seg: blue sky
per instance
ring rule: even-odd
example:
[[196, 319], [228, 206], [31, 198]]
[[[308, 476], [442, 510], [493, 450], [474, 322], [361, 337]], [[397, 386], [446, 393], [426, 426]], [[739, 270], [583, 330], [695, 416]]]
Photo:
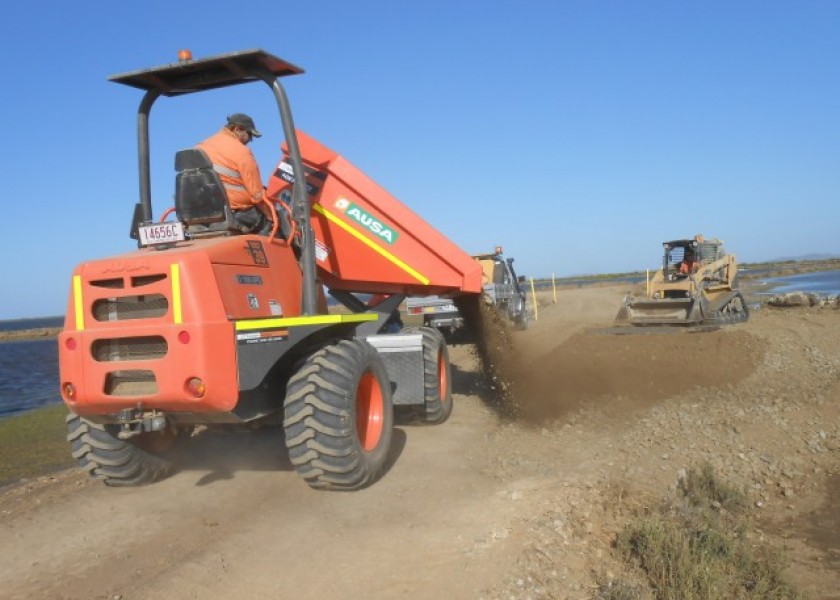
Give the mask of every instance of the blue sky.
[[[0, 319], [63, 314], [72, 270], [80, 262], [134, 249], [127, 235], [132, 208], [138, 197], [135, 116], [142, 92], [106, 81], [113, 74], [174, 62], [180, 48], [190, 48], [196, 58], [259, 47], [303, 67], [306, 74], [284, 80], [297, 126], [343, 155], [465, 250], [475, 254], [502, 243], [522, 274], [538, 277], [626, 271], [656, 267], [663, 240], [702, 234], [721, 238], [740, 261], [754, 262], [809, 253], [840, 253], [840, 1], [525, 0], [488, 2], [479, 0], [270, 2], [226, 3], [216, 2], [65, 2], [33, 0], [6, 8], [0, 27], [5, 205]], [[251, 113], [264, 136], [252, 145], [265, 179], [277, 162], [282, 135], [272, 95], [262, 83], [190, 97], [158, 100], [152, 112], [153, 200], [158, 209], [172, 205], [174, 152], [213, 134], [232, 111]]]

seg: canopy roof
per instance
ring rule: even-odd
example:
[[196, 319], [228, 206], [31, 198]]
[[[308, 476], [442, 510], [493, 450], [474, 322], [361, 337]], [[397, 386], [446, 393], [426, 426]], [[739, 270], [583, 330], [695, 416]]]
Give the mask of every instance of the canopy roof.
[[302, 69], [260, 49], [234, 52], [196, 60], [185, 60], [170, 64], [111, 76], [108, 80], [148, 91], [156, 91], [165, 96], [175, 96], [261, 80], [268, 75], [278, 77], [304, 73]]

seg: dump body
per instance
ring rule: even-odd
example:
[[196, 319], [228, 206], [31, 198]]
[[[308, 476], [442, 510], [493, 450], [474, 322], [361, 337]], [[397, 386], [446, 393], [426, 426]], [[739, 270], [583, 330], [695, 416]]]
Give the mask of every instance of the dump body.
[[[304, 166], [311, 205], [312, 223], [316, 241], [316, 262], [322, 282], [330, 290], [357, 292], [413, 295], [456, 294], [480, 294], [482, 290], [482, 274], [480, 266], [467, 254], [414, 212], [341, 156], [299, 130], [297, 137]], [[287, 153], [271, 177], [266, 192], [271, 197], [288, 197], [288, 191], [295, 178]]]
[[741, 294], [737, 290], [737, 263], [734, 255], [727, 254], [719, 240], [706, 240], [700, 235], [692, 239], [664, 242], [663, 267], [657, 271], [648, 283], [645, 296], [639, 297], [628, 294], [625, 298], [616, 318], [617, 324], [646, 325], [692, 325], [736, 322], [748, 319], [748, 309]]

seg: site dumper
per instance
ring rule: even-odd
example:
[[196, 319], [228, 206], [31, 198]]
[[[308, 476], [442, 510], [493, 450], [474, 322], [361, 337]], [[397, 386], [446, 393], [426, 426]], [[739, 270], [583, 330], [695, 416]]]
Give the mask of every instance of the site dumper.
[[[440, 332], [427, 326], [397, 333], [383, 333], [392, 314], [408, 294], [481, 294], [481, 269], [473, 259], [339, 155], [295, 129], [281, 77], [302, 73], [298, 67], [258, 49], [195, 60], [186, 54], [176, 63], [118, 75], [110, 80], [145, 91], [137, 115], [140, 201], [135, 205], [131, 233], [138, 248], [118, 256], [84, 262], [73, 273], [64, 329], [59, 338], [61, 396], [68, 407], [68, 440], [80, 465], [109, 485], [139, 485], [163, 478], [175, 468], [168, 457], [174, 445], [189, 438], [195, 427], [248, 427], [281, 424], [292, 465], [312, 488], [357, 489], [376, 481], [389, 453], [395, 404], [419, 407], [427, 422], [445, 422], [452, 410], [448, 352]], [[175, 207], [151, 205], [149, 115], [156, 100], [261, 80], [274, 93], [285, 138], [284, 154], [268, 184], [266, 205], [276, 225], [270, 237], [242, 234], [235, 227], [223, 188], [208, 158], [198, 149], [176, 153]], [[326, 291], [342, 303], [341, 310], [328, 310]], [[295, 180], [303, 172], [306, 186]]]

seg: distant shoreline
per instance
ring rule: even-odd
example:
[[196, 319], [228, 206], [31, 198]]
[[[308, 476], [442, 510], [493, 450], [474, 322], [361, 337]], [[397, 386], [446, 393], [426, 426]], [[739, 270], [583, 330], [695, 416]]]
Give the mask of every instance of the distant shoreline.
[[[818, 272], [840, 270], [840, 259], [791, 261], [756, 263], [738, 263], [740, 279], [770, 279], [795, 275]], [[582, 282], [597, 282], [614, 283], [618, 280], [627, 279], [641, 279], [643, 282], [647, 273], [643, 270], [627, 272], [557, 277], [553, 278], [554, 282], [558, 285], [570, 284], [576, 285]], [[552, 278], [534, 278], [535, 284], [551, 284]], [[650, 269], [651, 274], [657, 269]]]
[[30, 340], [35, 339], [54, 338], [64, 329], [60, 327], [48, 327], [46, 328], [38, 328], [25, 330], [5, 331], [0, 331], [0, 342], [7, 341]]

